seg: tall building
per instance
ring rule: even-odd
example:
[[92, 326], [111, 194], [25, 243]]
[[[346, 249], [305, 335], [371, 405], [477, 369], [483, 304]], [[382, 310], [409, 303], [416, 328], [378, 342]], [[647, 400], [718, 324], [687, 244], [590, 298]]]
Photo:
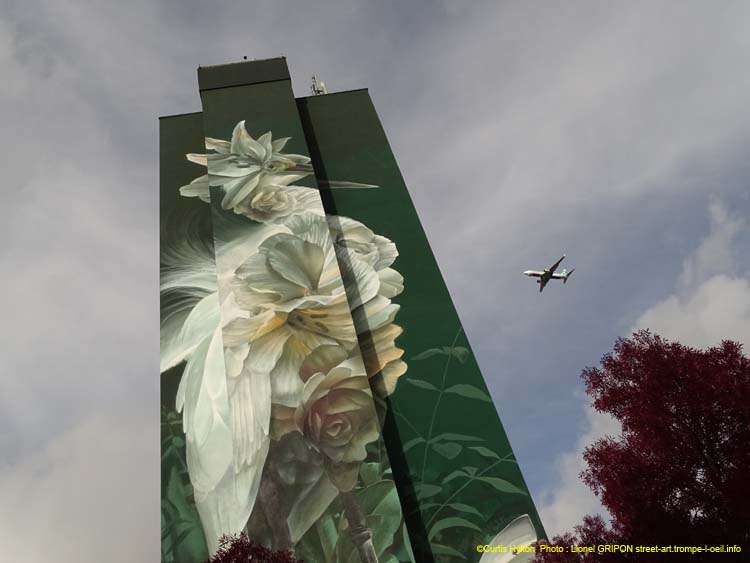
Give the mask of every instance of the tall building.
[[251, 539], [277, 549], [293, 549], [296, 556], [310, 563], [356, 562], [509, 561], [512, 553], [480, 552], [477, 545], [526, 545], [544, 537], [544, 531], [367, 90], [294, 98], [285, 58], [198, 68], [202, 112], [160, 118], [161, 316], [162, 561], [203, 562], [216, 551], [221, 537], [246, 531]]

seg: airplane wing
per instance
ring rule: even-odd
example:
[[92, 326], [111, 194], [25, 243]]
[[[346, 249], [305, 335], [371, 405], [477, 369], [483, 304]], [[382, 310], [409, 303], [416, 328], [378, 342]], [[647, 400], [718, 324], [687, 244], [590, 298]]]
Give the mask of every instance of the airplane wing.
[[549, 280], [549, 278], [547, 278], [541, 277], [539, 280], [539, 284], [540, 288], [539, 290], [541, 293]]
[[555, 264], [551, 266], [548, 270], [550, 273], [554, 273], [557, 268], [566, 256], [565, 253]]

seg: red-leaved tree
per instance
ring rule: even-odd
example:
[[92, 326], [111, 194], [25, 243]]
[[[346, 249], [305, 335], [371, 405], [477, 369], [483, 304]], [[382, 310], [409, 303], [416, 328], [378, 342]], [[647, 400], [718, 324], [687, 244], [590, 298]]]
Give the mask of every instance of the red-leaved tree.
[[297, 559], [288, 551], [277, 551], [270, 549], [251, 540], [245, 532], [235, 536], [223, 536], [220, 540], [220, 546], [218, 552], [206, 563], [304, 563]]
[[[554, 538], [551, 543], [586, 545], [594, 538], [606, 538], [605, 544], [615, 542], [639, 545], [679, 545], [683, 546], [737, 544], [745, 550], [750, 548], [750, 359], [744, 356], [740, 344], [728, 341], [707, 350], [699, 350], [665, 340], [644, 329], [628, 339], [618, 339], [613, 352], [603, 356], [600, 367], [584, 369], [582, 376], [594, 407], [618, 420], [623, 428], [620, 436], [601, 439], [586, 449], [584, 456], [588, 468], [582, 475], [583, 480], [599, 497], [612, 516], [611, 527], [607, 528], [601, 519], [587, 517], [575, 532]], [[599, 555], [592, 559], [567, 551], [563, 553], [538, 555], [536, 560], [545, 562], [640, 561], [645, 555]], [[659, 554], [659, 561], [682, 560], [686, 555]]]

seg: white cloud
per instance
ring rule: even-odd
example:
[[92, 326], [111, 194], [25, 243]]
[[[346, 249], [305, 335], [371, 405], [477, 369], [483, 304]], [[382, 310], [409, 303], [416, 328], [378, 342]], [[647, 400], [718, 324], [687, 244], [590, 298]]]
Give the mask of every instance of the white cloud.
[[733, 216], [721, 202], [714, 200], [710, 205], [711, 228], [709, 233], [692, 254], [685, 259], [675, 293], [660, 301], [645, 311], [638, 319], [633, 330], [646, 328], [668, 339], [677, 341], [690, 346], [702, 348], [715, 345], [725, 339], [735, 340], [750, 346], [750, 275], [738, 274], [749, 266], [746, 256], [736, 251], [736, 239], [749, 228], [746, 220]]
[[717, 345], [723, 340], [727, 339], [739, 341], [747, 347], [750, 343], [750, 279], [717, 275], [710, 278], [691, 291], [686, 296], [672, 295], [648, 309], [637, 321], [636, 328], [648, 328], [653, 332], [670, 340], [678, 341], [685, 345], [701, 348]]
[[719, 200], [713, 200], [709, 207], [711, 222], [711, 231], [692, 255], [685, 260], [679, 282], [683, 288], [693, 288], [711, 276], [718, 273], [729, 274], [735, 274], [738, 269], [733, 246], [736, 238], [747, 226], [747, 222], [743, 218], [731, 216], [725, 206]]
[[585, 449], [597, 440], [606, 436], [616, 437], [620, 431], [619, 423], [609, 415], [600, 413], [589, 407], [585, 407], [586, 429], [578, 439], [574, 449], [559, 456], [555, 462], [558, 484], [554, 490], [547, 490], [542, 493], [539, 505], [540, 516], [549, 537], [566, 532], [572, 531], [574, 526], [581, 524], [583, 516], [589, 514], [600, 514], [607, 519], [607, 512], [598, 499], [582, 481], [579, 476], [587, 468], [582, 455]]

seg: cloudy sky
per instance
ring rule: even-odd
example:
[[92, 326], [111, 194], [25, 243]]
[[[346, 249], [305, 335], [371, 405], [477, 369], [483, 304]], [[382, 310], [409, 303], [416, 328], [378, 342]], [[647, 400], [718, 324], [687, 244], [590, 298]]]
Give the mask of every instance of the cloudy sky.
[[[578, 375], [612, 348], [615, 338], [642, 326], [699, 347], [730, 338], [750, 343], [750, 73], [750, 5], [744, 2], [463, 2], [443, 0], [404, 2], [164, 1], [0, 0], [0, 105], [5, 133], [0, 139], [4, 180], [0, 256], [0, 542], [4, 560], [34, 563], [50, 560], [88, 563], [150, 561], [158, 558], [158, 182], [157, 117], [200, 110], [195, 69], [198, 65], [286, 55], [298, 95], [306, 95], [312, 73], [324, 79], [332, 91], [368, 86], [548, 531], [564, 531], [599, 506], [578, 480], [581, 448], [615, 425], [590, 410]], [[522, 270], [548, 266], [564, 252], [577, 270], [569, 285], [551, 284], [541, 296]]]

